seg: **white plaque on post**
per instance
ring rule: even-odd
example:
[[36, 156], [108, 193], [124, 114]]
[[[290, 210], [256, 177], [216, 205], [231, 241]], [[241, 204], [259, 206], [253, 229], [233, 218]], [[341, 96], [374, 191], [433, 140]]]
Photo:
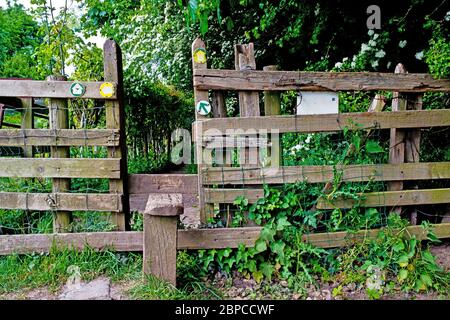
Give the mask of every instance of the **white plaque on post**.
[[338, 95], [336, 92], [332, 92], [308, 91], [303, 92], [299, 92], [297, 99], [297, 107], [296, 114], [299, 115], [322, 114], [327, 114], [338, 113]]

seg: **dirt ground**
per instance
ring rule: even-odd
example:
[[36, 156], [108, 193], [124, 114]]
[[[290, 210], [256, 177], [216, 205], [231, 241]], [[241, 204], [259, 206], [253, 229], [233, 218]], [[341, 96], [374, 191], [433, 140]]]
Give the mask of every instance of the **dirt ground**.
[[[263, 288], [253, 280], [249, 280], [237, 278], [233, 280], [232, 286], [223, 286], [222, 290], [226, 298], [239, 300], [246, 299], [305, 299], [298, 294], [293, 293], [287, 286], [287, 282], [281, 281], [277, 284], [271, 286], [273, 291], [261, 290]], [[333, 295], [333, 290], [340, 284], [321, 284], [318, 288], [312, 286], [307, 289], [307, 300], [361, 300], [370, 299], [367, 295], [364, 287], [351, 284], [342, 286], [339, 295]], [[61, 293], [65, 290], [65, 286], [58, 292], [51, 292], [46, 288], [40, 288], [13, 293], [4, 294], [0, 294], [0, 300], [56, 300], [61, 299]], [[450, 293], [446, 296], [431, 292], [418, 294], [397, 291], [385, 294], [379, 299], [388, 300], [450, 300]], [[127, 300], [131, 299], [127, 291], [136, 284], [128, 281], [123, 283], [110, 283], [108, 292], [106, 298], [102, 295], [102, 299], [115, 300]], [[432, 247], [431, 251], [435, 256], [438, 263], [445, 270], [450, 272], [450, 242], [442, 245]], [[217, 285], [221, 288], [221, 282], [219, 278]]]

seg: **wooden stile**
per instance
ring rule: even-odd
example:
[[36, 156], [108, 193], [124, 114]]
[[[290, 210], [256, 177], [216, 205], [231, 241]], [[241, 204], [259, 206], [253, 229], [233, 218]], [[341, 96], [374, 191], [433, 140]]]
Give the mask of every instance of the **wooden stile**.
[[177, 224], [179, 215], [183, 214], [182, 198], [181, 194], [150, 194], [148, 200], [144, 214], [144, 254], [143, 258], [144, 262], [143, 267], [144, 274], [151, 274], [168, 281], [176, 286], [177, 242]]

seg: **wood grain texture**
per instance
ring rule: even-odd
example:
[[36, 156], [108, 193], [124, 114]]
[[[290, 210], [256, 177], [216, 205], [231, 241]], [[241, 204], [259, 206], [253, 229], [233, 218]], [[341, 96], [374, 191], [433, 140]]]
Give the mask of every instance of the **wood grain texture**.
[[184, 218], [182, 215], [182, 219], [187, 219], [187, 217], [199, 217], [199, 212], [198, 189], [197, 187], [198, 179], [197, 175], [179, 174], [134, 174], [129, 175], [130, 187], [130, 211], [144, 212], [145, 210], [148, 199], [148, 195], [152, 193], [158, 194], [163, 193], [181, 193], [183, 202], [184, 212]]
[[247, 168], [243, 170], [240, 168], [212, 168], [204, 169], [204, 185], [225, 184], [250, 185], [294, 183], [298, 181], [307, 181], [310, 183], [319, 183], [331, 181], [334, 176], [335, 169], [342, 174], [341, 178], [343, 182], [363, 181], [368, 181], [372, 179], [376, 181], [416, 180], [439, 179], [450, 179], [450, 162], [432, 162], [430, 163], [415, 163], [393, 164], [365, 165], [339, 165], [335, 167], [329, 165], [321, 166], [286, 166], [278, 168]]
[[0, 177], [8, 177], [29, 178], [33, 177], [48, 178], [116, 178], [120, 177], [120, 159], [86, 159], [74, 158], [70, 159], [52, 158], [1, 158], [0, 163]]
[[122, 209], [121, 196], [112, 194], [87, 194], [65, 193], [22, 193], [0, 192], [0, 209], [22, 210], [43, 211], [54, 211], [58, 210], [73, 211], [111, 211], [118, 212]]
[[[204, 197], [202, 185], [202, 179], [201, 168], [206, 164], [212, 163], [211, 153], [203, 152], [203, 145], [200, 143], [202, 135], [201, 124], [207, 117], [207, 116], [202, 115], [195, 111], [195, 117], [197, 126], [193, 127], [192, 134], [193, 132], [193, 141], [196, 141], [195, 146], [195, 160], [198, 165], [197, 187], [199, 191], [199, 197], [200, 221], [205, 224], [209, 218], [213, 216], [214, 212], [214, 206], [206, 205], [204, 201]], [[191, 49], [193, 73], [197, 70], [207, 70], [207, 62], [203, 63], [197, 63], [194, 58], [194, 53], [197, 49], [201, 49], [205, 50], [206, 47], [204, 42], [201, 38], [197, 38], [193, 41]], [[208, 90], [199, 90], [198, 88], [194, 88], [194, 108], [196, 108], [197, 103], [201, 101], [209, 101]]]
[[170, 193], [193, 194], [198, 194], [197, 188], [195, 188], [198, 178], [196, 174], [131, 174], [129, 177], [129, 190], [130, 194], [138, 194], [161, 193]]
[[150, 274], [176, 285], [176, 268], [177, 246], [177, 225], [178, 217], [176, 216], [169, 217], [146, 215], [144, 217], [144, 233], [143, 268], [144, 274]]
[[[46, 81], [24, 80], [6, 80], [0, 79], [0, 96], [5, 97], [53, 98], [57, 98], [66, 99], [75, 98], [71, 93], [70, 88], [73, 82], [68, 81], [64, 82], [58, 81]], [[79, 81], [86, 89], [85, 94], [81, 97], [77, 97], [77, 99], [81, 98], [86, 99], [99, 99], [103, 100], [116, 99], [116, 94], [109, 98], [101, 96], [100, 91], [100, 87], [104, 82], [87, 82]], [[117, 83], [113, 83], [113, 85], [117, 88]]]
[[250, 203], [255, 203], [259, 199], [264, 197], [264, 189], [233, 189], [211, 188], [205, 188], [205, 202], [210, 203], [233, 203], [237, 197], [242, 196], [246, 198]]
[[119, 146], [119, 130], [99, 129], [78, 130], [72, 129], [26, 129], [22, 130], [8, 129], [2, 129], [0, 132], [0, 146], [83, 146]]
[[[33, 129], [34, 127], [34, 117], [32, 108], [33, 104], [33, 99], [31, 98], [21, 98], [20, 100], [23, 109], [21, 110], [22, 114], [22, 118], [21, 127], [22, 130], [27, 129]], [[24, 145], [23, 147], [23, 151], [24, 157], [28, 158], [33, 157], [33, 147], [29, 145]]]
[[[54, 246], [58, 248], [71, 248], [81, 250], [87, 246], [99, 250], [110, 248], [120, 251], [143, 251], [143, 232], [97, 232], [95, 233], [54, 234], [8, 235], [0, 236], [0, 255], [6, 255], [17, 253], [47, 252]], [[181, 250], [188, 249], [236, 248], [241, 244], [252, 247], [260, 235], [261, 228], [257, 227], [242, 228], [202, 229], [178, 230], [178, 243], [177, 248]], [[381, 229], [363, 230], [356, 233], [339, 232], [329, 233], [316, 233], [303, 236], [303, 240], [319, 247], [328, 248], [343, 246], [365, 239], [375, 237]], [[450, 222], [430, 225], [438, 238], [450, 238]], [[415, 235], [419, 239], [426, 239], [427, 235], [424, 229], [420, 226], [409, 226], [403, 231], [406, 237]]]
[[[450, 203], [450, 189], [440, 188], [442, 189], [432, 189], [410, 190], [379, 192], [360, 194], [358, 195], [364, 197], [358, 204], [359, 205], [365, 207], [382, 207], [389, 206], [396, 207], [410, 205], [422, 205], [429, 204]], [[352, 208], [357, 202], [355, 200], [339, 198], [331, 200], [320, 198], [317, 204], [318, 209], [350, 208]]]
[[[51, 130], [68, 129], [69, 127], [69, 122], [68, 99], [58, 99], [54, 98], [49, 100], [49, 125]], [[53, 229], [55, 233], [67, 232], [73, 219], [71, 212], [67, 211], [60, 211], [60, 210], [53, 215]], [[52, 193], [62, 193], [69, 192], [71, 187], [71, 180], [67, 178], [58, 178], [52, 178]], [[70, 158], [70, 147], [65, 147], [55, 146], [51, 148], [51, 154], [52, 158]], [[68, 79], [64, 76], [50, 76], [46, 79], [49, 81], [60, 81], [64, 82]]]
[[16, 235], [4, 235], [0, 236], [0, 255], [6, 255], [14, 253], [19, 253], [23, 254], [36, 252], [38, 253], [49, 252], [52, 247], [61, 249], [66, 248], [81, 250], [88, 246], [93, 249], [101, 250], [105, 249], [112, 248], [118, 251], [143, 251], [143, 232], [95, 232], [93, 233], [80, 233], [40, 234]]
[[182, 194], [177, 193], [167, 194], [163, 194], [149, 194], [144, 214], [146, 215], [157, 216], [178, 216], [183, 214], [183, 207]]
[[[389, 163], [396, 164], [403, 163], [405, 158], [405, 130], [397, 127], [398, 128], [390, 128], [390, 133]], [[405, 111], [407, 103], [407, 98], [405, 93], [393, 92], [392, 107], [392, 111]], [[388, 190], [394, 191], [398, 191], [403, 189], [403, 181], [388, 182]], [[395, 74], [406, 74], [406, 71], [403, 65], [400, 62], [395, 69]], [[400, 214], [402, 209], [399, 207], [394, 209], [396, 213]]]
[[236, 129], [247, 130], [269, 130], [277, 130], [281, 133], [294, 132], [310, 133], [315, 132], [325, 132], [340, 131], [346, 128], [353, 130], [360, 129], [372, 129], [409, 128], [417, 128], [450, 126], [450, 109], [440, 109], [438, 110], [404, 111], [390, 112], [374, 112], [309, 115], [294, 116], [290, 115], [282, 116], [252, 117], [217, 119], [210, 119], [202, 121], [202, 126], [203, 136], [233, 135]]
[[434, 79], [430, 74], [420, 74], [414, 73], [404, 74], [356, 72], [308, 72], [290, 71], [226, 70], [221, 70], [210, 69], [206, 70], [194, 70], [194, 87], [198, 90], [236, 90], [263, 91], [270, 90], [283, 91], [294, 90], [317, 91], [369, 91], [380, 90], [406, 92], [446, 92], [450, 91], [450, 79]]
[[128, 186], [128, 175], [126, 137], [125, 111], [123, 85], [122, 53], [118, 44], [112, 40], [106, 40], [103, 48], [104, 60], [104, 77], [105, 81], [114, 82], [118, 84], [116, 98], [105, 102], [106, 114], [106, 125], [108, 129], [118, 129], [121, 133], [118, 147], [108, 147], [108, 158], [114, 158], [121, 159], [120, 166], [119, 177], [109, 180], [109, 186], [110, 193], [123, 194], [123, 205], [122, 203], [123, 212], [119, 213], [113, 213], [112, 217], [113, 223], [117, 226], [118, 230], [130, 230], [130, 216]]

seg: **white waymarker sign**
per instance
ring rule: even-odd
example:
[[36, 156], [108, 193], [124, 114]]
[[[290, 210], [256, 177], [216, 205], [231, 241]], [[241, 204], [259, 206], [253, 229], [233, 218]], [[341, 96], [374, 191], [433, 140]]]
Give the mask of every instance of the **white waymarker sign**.
[[335, 92], [316, 92], [307, 91], [303, 92], [300, 92], [297, 97], [297, 106], [296, 115], [322, 114], [329, 114], [338, 113], [338, 103], [339, 105], [338, 94]]
[[196, 106], [196, 110], [199, 114], [204, 116], [208, 115], [211, 111], [211, 106], [209, 102], [204, 100], [202, 100], [198, 102]]

